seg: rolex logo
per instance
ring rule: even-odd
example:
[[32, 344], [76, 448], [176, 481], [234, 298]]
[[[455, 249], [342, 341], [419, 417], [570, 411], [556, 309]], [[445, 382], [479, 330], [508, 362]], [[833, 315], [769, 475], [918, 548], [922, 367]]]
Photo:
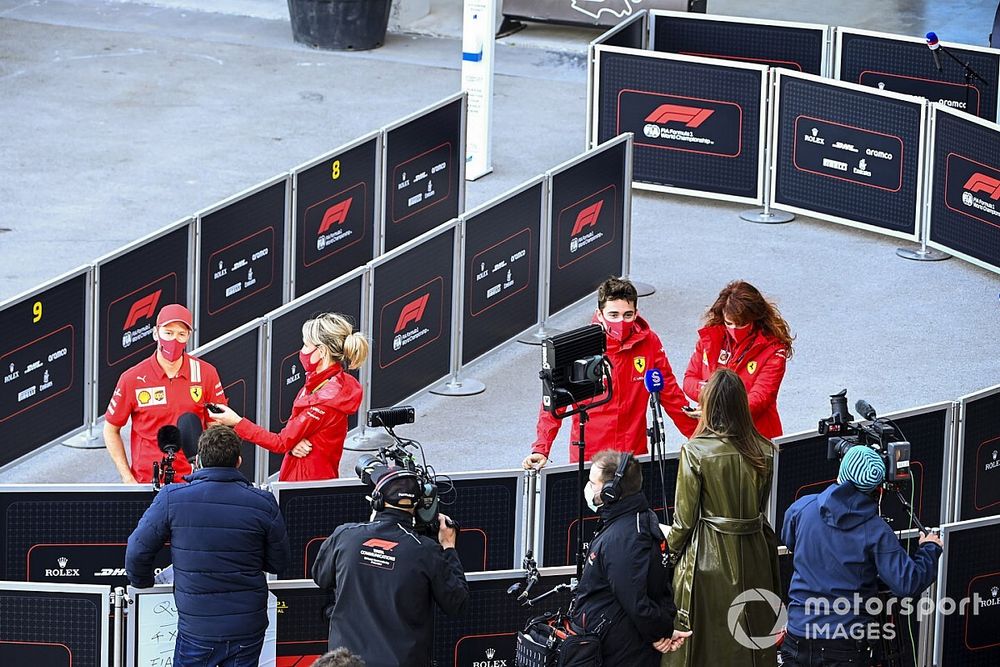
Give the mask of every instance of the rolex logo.
[[[492, 660], [496, 654], [495, 649], [491, 648], [490, 648], [486, 650], [486, 657], [488, 660]], [[997, 588], [994, 588], [994, 597], [997, 593], [996, 592]]]
[[46, 568], [44, 571], [44, 576], [49, 577], [80, 577], [80, 572], [79, 568], [67, 568], [69, 560], [66, 556], [56, 558], [58, 569], [52, 569]]
[[997, 597], [1000, 592], [1000, 587], [994, 586], [993, 586], [991, 590], [991, 593], [993, 597]]
[[992, 457], [994, 461], [996, 461], [998, 457], [998, 451], [996, 450], [995, 449], [992, 453]]
[[60, 568], [64, 568], [66, 567], [68, 563], [68, 559], [65, 557], [61, 557], [57, 559], [57, 562]]

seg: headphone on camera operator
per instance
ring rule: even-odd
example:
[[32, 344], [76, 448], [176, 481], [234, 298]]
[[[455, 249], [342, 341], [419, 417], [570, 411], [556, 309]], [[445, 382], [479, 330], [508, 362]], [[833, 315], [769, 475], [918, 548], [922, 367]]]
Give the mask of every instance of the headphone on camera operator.
[[622, 452], [619, 459], [613, 478], [604, 483], [600, 492], [600, 497], [604, 505], [610, 505], [620, 500], [623, 494], [622, 485], [622, 480], [625, 473], [632, 463], [632, 454], [627, 452]]

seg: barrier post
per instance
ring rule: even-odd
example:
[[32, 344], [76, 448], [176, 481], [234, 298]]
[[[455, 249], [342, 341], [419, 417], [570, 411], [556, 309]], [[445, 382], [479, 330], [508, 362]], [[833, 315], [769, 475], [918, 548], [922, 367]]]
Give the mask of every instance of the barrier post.
[[764, 167], [762, 191], [763, 209], [753, 209], [740, 213], [740, 219], [749, 222], [761, 224], [783, 224], [795, 220], [795, 215], [786, 211], [772, 210], [770, 204], [770, 191], [772, 175], [774, 153], [777, 145], [776, 124], [776, 115], [774, 111], [775, 89], [776, 83], [774, 73], [776, 69], [772, 68], [768, 71], [768, 96], [765, 102], [766, 118], [763, 152], [764, 152]]
[[928, 247], [929, 227], [928, 223], [932, 198], [932, 172], [934, 127], [936, 120], [936, 113], [930, 112], [925, 130], [924, 145], [929, 148], [925, 151], [924, 162], [925, 166], [922, 181], [922, 186], [924, 195], [920, 213], [920, 234], [921, 244], [918, 249], [899, 247], [895, 251], [897, 256], [914, 261], [940, 261], [949, 259], [950, 255], [941, 251]]
[[113, 655], [112, 657], [113, 667], [122, 667], [123, 661], [122, 655], [123, 647], [123, 609], [127, 599], [124, 588], [119, 586], [113, 589]]
[[92, 270], [88, 282], [86, 304], [85, 308], [86, 320], [89, 324], [89, 333], [85, 332], [84, 336], [85, 344], [85, 393], [86, 399], [84, 413], [85, 430], [65, 440], [61, 444], [70, 448], [95, 450], [105, 448], [103, 434], [96, 434], [94, 426], [99, 414], [96, 403], [97, 385], [97, 358], [98, 354], [97, 327], [98, 309], [93, 305], [97, 297], [96, 278], [96, 270]]
[[551, 269], [550, 265], [551, 249], [551, 209], [552, 179], [550, 174], [546, 174], [545, 201], [545, 209], [546, 213], [543, 217], [540, 232], [538, 321], [539, 325], [536, 330], [517, 339], [521, 343], [540, 346], [545, 339], [558, 334], [561, 330], [546, 327], [548, 316], [550, 293], [550, 277]]
[[522, 553], [524, 558], [528, 558], [530, 553], [534, 558], [535, 541], [537, 526], [536, 506], [537, 482], [538, 477], [537, 470], [533, 469], [525, 470], [525, 506], [524, 529], [524, 536]]
[[624, 181], [626, 188], [623, 221], [623, 265], [626, 276], [636, 289], [639, 297], [651, 296], [657, 291], [653, 285], [632, 279], [630, 275], [631, 267], [631, 221], [632, 197], [633, 147], [633, 142], [630, 138], [626, 146], [625, 177]]

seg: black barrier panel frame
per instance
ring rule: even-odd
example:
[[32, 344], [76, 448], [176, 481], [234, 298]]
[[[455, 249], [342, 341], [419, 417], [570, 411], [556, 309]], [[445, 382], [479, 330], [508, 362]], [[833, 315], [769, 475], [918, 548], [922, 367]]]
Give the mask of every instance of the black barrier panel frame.
[[[596, 63], [596, 50], [598, 46], [618, 46], [643, 50], [648, 49], [649, 21], [649, 14], [647, 10], [643, 9], [631, 17], [622, 21], [589, 43], [587, 61], [588, 67], [586, 100], [594, 99], [594, 92], [597, 74]], [[591, 138], [593, 134], [595, 107], [588, 103], [586, 113], [586, 148], [591, 148], [593, 144]]]
[[[622, 134], [546, 172], [548, 187], [546, 201], [548, 216], [541, 254], [544, 269], [543, 306], [544, 319], [556, 316], [590, 297], [607, 277], [627, 275], [630, 267], [633, 144], [631, 134]], [[593, 160], [606, 159], [605, 154], [623, 150], [622, 173], [609, 178], [605, 187], [589, 191], [580, 187], [576, 172]], [[608, 246], [614, 251], [620, 242], [621, 252], [612, 254], [620, 259], [615, 266], [588, 271], [578, 264], [572, 275], [561, 276], [555, 273]], [[569, 283], [577, 294], [554, 299], [558, 286], [553, 283]], [[570, 227], [569, 242], [561, 247], [558, 231]], [[605, 202], [611, 202], [612, 216], [603, 215]], [[572, 196], [563, 196], [561, 189], [563, 182]], [[575, 255], [579, 248], [583, 253], [570, 259], [567, 255]], [[564, 206], [558, 211], [554, 210], [557, 205]], [[610, 234], [610, 240], [602, 240]], [[578, 284], [584, 289], [575, 289]]]
[[[1000, 50], [991, 48], [952, 42], [939, 43], [964, 62], [969, 62], [988, 83], [974, 80], [972, 88], [966, 88], [963, 67], [938, 50], [937, 61], [929, 50], [925, 38], [858, 29], [838, 27], [834, 43], [835, 58], [830, 78], [926, 98], [930, 103], [948, 99], [957, 104], [963, 103], [968, 89], [970, 106], [976, 105], [972, 115], [995, 121], [1000, 104]], [[849, 66], [844, 61], [851, 42], [881, 42], [888, 52], [877, 65], [869, 65], [867, 60], [864, 66], [881, 66], [889, 71], [861, 70], [855, 66], [849, 73], [844, 70]], [[937, 71], [936, 62], [940, 62], [942, 67], [941, 79], [922, 77], [918, 74], [934, 76]], [[937, 92], [928, 88], [919, 93], [920, 86], [937, 86]], [[954, 81], [944, 81], [946, 75]]]
[[[294, 326], [299, 330], [308, 317], [323, 311], [318, 304], [334, 297], [345, 298], [339, 292], [350, 292], [351, 283], [357, 281], [357, 312], [340, 311], [352, 319], [356, 330], [368, 319], [369, 304], [367, 300], [369, 272], [367, 266], [362, 266], [346, 273], [327, 284], [308, 293], [267, 314], [266, 319], [268, 331], [264, 359], [269, 390], [265, 392], [266, 409], [261, 411], [264, 420], [256, 423], [264, 425], [274, 432], [279, 432], [283, 426], [279, 416], [284, 410], [283, 401], [288, 401], [289, 413], [296, 394], [304, 381], [304, 374], [296, 372], [298, 346], [292, 356], [275, 360], [274, 342], [276, 321], [301, 308], [306, 307], [306, 313]], [[259, 455], [264, 461], [263, 469], [264, 479], [271, 475], [271, 469], [276, 463], [279, 467], [284, 455], [271, 453], [259, 447]], [[283, 395], [282, 389], [290, 388], [284, 383], [290, 379], [280, 372], [288, 362], [292, 364], [289, 375], [300, 375], [299, 380], [293, 380], [295, 393]], [[371, 366], [366, 362], [357, 372], [361, 384], [367, 394], [367, 385]], [[349, 435], [354, 433], [358, 423], [358, 417], [352, 414], [349, 418]], [[308, 309], [309, 304], [315, 304], [313, 311]], [[354, 299], [349, 293], [346, 298]]]
[[[774, 91], [772, 99], [773, 117], [770, 146], [773, 175], [770, 181], [770, 200], [777, 208], [867, 231], [916, 242], [920, 241], [925, 185], [927, 145], [927, 104], [925, 99], [834, 80], [782, 70], [776, 70]], [[867, 222], [824, 211], [795, 204], [777, 194], [779, 187], [785, 187], [781, 161], [781, 153], [787, 140], [783, 131], [782, 90], [786, 80], [818, 85], [832, 90], [847, 91], [885, 99], [888, 104], [882, 121], [887, 122], [890, 114], [894, 120], [901, 106], [911, 105], [919, 113], [919, 123], [916, 160], [911, 163], [913, 168], [913, 182], [908, 184], [904, 162], [909, 160], [902, 138], [884, 132], [851, 126], [841, 122], [815, 118], [801, 114], [791, 121], [788, 135], [793, 136], [790, 162], [794, 170], [860, 186], [863, 191], [899, 192], [907, 188], [913, 188], [912, 207], [912, 219], [908, 215], [892, 222], [906, 229], [895, 229], [875, 224], [876, 214]], [[863, 133], [877, 139], [883, 146], [861, 157], [857, 167], [852, 167], [854, 156], [861, 153], [852, 143], [837, 141], [832, 145], [844, 159], [823, 158], [820, 166], [812, 165], [798, 166], [795, 162], [796, 135], [814, 129], [813, 136], [824, 139], [809, 122]], [[898, 176], [885, 170], [878, 175], [895, 177], [885, 187], [863, 182], [860, 178], [871, 178], [874, 172], [866, 167], [877, 166], [878, 162], [868, 163], [867, 159], [880, 160], [879, 154], [891, 154], [900, 164]], [[838, 176], [809, 167], [840, 171], [849, 176]], [[804, 145], [826, 145], [819, 142], [803, 140]], [[800, 130], [798, 119], [806, 119]], [[855, 171], [858, 179], [850, 177]], [[897, 155], [891, 150], [900, 150]]]
[[[110, 622], [111, 612], [111, 590], [109, 586], [73, 584], [62, 584], [1, 581], [0, 586], [0, 598], [6, 593], [11, 593], [19, 597], [37, 594], [40, 599], [76, 599], [90, 604], [94, 608], [93, 625], [99, 632], [99, 636], [95, 638], [94, 651], [96, 659], [92, 664], [96, 667], [109, 667], [110, 661], [109, 648], [112, 642]], [[60, 661], [54, 664], [81, 665], [87, 666], [87, 662], [73, 659], [72, 649], [62, 641], [57, 642], [20, 640], [11, 641], [8, 634], [9, 628], [0, 622], [0, 643], [21, 643], [29, 645], [49, 647], [58, 654], [66, 652], [68, 660], [64, 663]], [[71, 618], [54, 619], [50, 614], [42, 613], [36, 618], [23, 620], [34, 620], [37, 624], [32, 628], [37, 631], [53, 630], [62, 636], [79, 627]], [[29, 663], [34, 667], [50, 667], [53, 663], [43, 660]], [[68, 625], [59, 625], [58, 621], [65, 621]]]
[[[941, 250], [994, 273], [1000, 273], [1000, 207], [996, 204], [1000, 195], [1000, 161], [996, 160], [995, 146], [1000, 145], [1000, 125], [932, 103], [930, 115], [930, 139], [927, 196], [925, 202], [926, 237], [929, 246]], [[984, 231], [966, 239], [962, 247], [942, 240], [942, 230], [969, 222], [984, 225]], [[947, 143], [944, 135], [950, 132], [960, 133], [966, 145], [955, 146], [955, 139]], [[953, 174], [958, 176], [962, 185], [952, 190], [949, 181]], [[948, 148], [965, 150], [965, 155], [949, 149], [947, 155], [938, 156]], [[985, 259], [992, 254], [994, 262]]]
[[[648, 48], [655, 51], [726, 60], [734, 60], [762, 64], [767, 67], [782, 68], [828, 77], [830, 70], [831, 25], [707, 14], [693, 15], [684, 12], [652, 10], [650, 14]], [[711, 32], [705, 35], [704, 47], [699, 47], [697, 52], [673, 50], [658, 33], [658, 28], [674, 22], [693, 26], [700, 25]], [[814, 63], [803, 63], [784, 53], [771, 57], [759, 50], [768, 48], [780, 53], [781, 38], [803, 42], [819, 40], [814, 56], [818, 56]], [[738, 54], [731, 46], [739, 36], [754, 43], [745, 46], [758, 55], [754, 56]], [[714, 52], [707, 49], [720, 49]]]
[[[969, 420], [974, 416], [977, 421], [986, 415], [1000, 415], [1000, 384], [959, 398], [959, 422], [955, 456], [955, 490], [951, 520], [957, 522], [992, 516], [1000, 516], [1000, 426], [993, 432], [981, 433], [979, 423], [970, 429]], [[992, 483], [981, 483], [980, 475], [988, 472], [998, 478]]]
[[[362, 407], [363, 412], [372, 407], [385, 407], [407, 402], [452, 374], [453, 341], [454, 295], [455, 283], [460, 269], [460, 219], [454, 219], [373, 260], [369, 265], [368, 297], [369, 315], [365, 331], [373, 338], [373, 354], [368, 363], [370, 373]], [[376, 297], [380, 289], [379, 274], [391, 270], [387, 265], [412, 253], [425, 252], [434, 244], [451, 246], [443, 256], [451, 260], [446, 273], [418, 284], [411, 290], [382, 305], [381, 312], [375, 312], [378, 305]], [[426, 348], [442, 337], [448, 337], [448, 348], [434, 351], [434, 357], [428, 362], [432, 367], [426, 377], [394, 382], [392, 387], [384, 387], [386, 369]], [[397, 321], [390, 334], [385, 334], [380, 322], [386, 309], [398, 301], [404, 302]], [[426, 333], [421, 333], [426, 309], [440, 299], [440, 315], [436, 324], [433, 320], [427, 320]], [[392, 352], [401, 352], [410, 343], [417, 345], [412, 350], [396, 356]], [[379, 336], [387, 336], [385, 345], [376, 337], [376, 330]], [[404, 331], [405, 327], [416, 324], [418, 328]], [[439, 241], [442, 237], [450, 237], [450, 243]], [[412, 296], [427, 287], [421, 296]], [[403, 300], [410, 295], [413, 301]]]
[[[288, 300], [290, 294], [289, 273], [289, 242], [291, 187], [291, 174], [286, 172], [242, 191], [201, 211], [196, 214], [195, 272], [193, 304], [191, 308], [195, 321], [192, 344], [202, 345], [253, 319], [259, 317]], [[229, 207], [240, 206], [243, 201], [283, 184], [282, 220], [273, 220], [271, 225], [255, 230], [249, 235], [216, 250], [208, 258], [204, 257], [205, 229], [206, 218], [211, 218]], [[252, 290], [227, 305], [212, 304], [210, 298], [202, 299], [202, 290], [211, 290], [211, 285], [206, 286], [206, 276], [212, 275], [212, 280], [222, 279], [220, 270], [212, 271], [209, 264], [218, 260], [226, 272], [240, 270], [249, 264], [247, 278], [225, 289], [224, 294], [229, 295], [229, 291], [238, 286]], [[244, 320], [229, 326], [214, 323], [221, 312], [249, 298], [266, 298], [267, 302], [257, 311]], [[279, 252], [261, 254], [259, 250], [248, 257], [242, 256], [229, 266], [224, 264], [235, 257], [222, 254], [252, 240], [254, 244], [248, 251], [268, 243]], [[249, 275], [255, 261], [263, 260], [262, 266], [271, 259], [271, 268], [266, 285], [257, 288], [256, 279]]]
[[[155, 348], [151, 333], [155, 325], [155, 316], [163, 306], [175, 302], [188, 306], [193, 303], [194, 283], [190, 278], [192, 272], [191, 259], [194, 253], [194, 218], [188, 217], [145, 236], [94, 261], [95, 300], [93, 329], [96, 343], [93, 347], [93, 390], [92, 423], [96, 425], [100, 421], [119, 377], [122, 372], [152, 355]], [[187, 236], [184, 255], [173, 271], [159, 275], [150, 276], [147, 270], [134, 271], [129, 261], [136, 262], [135, 257], [143, 258], [143, 252], [149, 253], [157, 241], [182, 232]], [[102, 280], [102, 274], [112, 271], [117, 262], [125, 263], [129, 269], [127, 273], [135, 279], [124, 287], [130, 291], [107, 304], [108, 310], [118, 304], [127, 305], [120, 329], [110, 321], [110, 312], [102, 312], [102, 304], [109, 279]], [[122, 340], [121, 347], [136, 348], [120, 355], [112, 363], [111, 343], [113, 339]], [[113, 288], [120, 291], [123, 286], [114, 279]], [[174, 289], [174, 295], [164, 295], [163, 290]], [[135, 345], [142, 338], [148, 339], [144, 345]], [[107, 367], [111, 374], [102, 373]], [[102, 386], [102, 378], [108, 383]]]
[[[568, 590], [557, 593], [533, 606], [524, 608], [517, 600], [517, 594], [508, 594], [507, 590], [514, 584], [525, 582], [525, 571], [509, 570], [469, 573], [466, 577], [470, 591], [470, 604], [466, 613], [458, 617], [448, 617], [437, 607], [434, 612], [434, 642], [433, 657], [436, 665], [458, 667], [481, 665], [492, 667], [513, 666], [517, 632], [521, 631], [528, 620], [545, 612], [560, 609], [565, 613], [572, 597]], [[539, 580], [529, 594], [536, 597], [560, 584], [567, 583], [576, 575], [575, 567], [539, 568]], [[483, 620], [480, 614], [493, 617], [503, 627], [481, 627]], [[485, 596], [493, 598], [489, 600], [476, 599]]]
[[[955, 551], [955, 544], [967, 531], [986, 530], [1000, 531], [1000, 516], [996, 516], [946, 524], [941, 527], [941, 537], [946, 547], [938, 563], [937, 592], [938, 610], [947, 597], [957, 602], [978, 594], [984, 604], [978, 610], [980, 614], [987, 613], [995, 615], [999, 613], [1000, 599], [1000, 552], [983, 548], [975, 549], [973, 545], [962, 544], [962, 549]], [[934, 636], [933, 665], [941, 667], [992, 667], [1000, 656], [1000, 639], [993, 624], [992, 644], [973, 648], [969, 646], [968, 623], [974, 605], [970, 603], [965, 615], [954, 614], [936, 617]], [[949, 584], [958, 578], [952, 567], [960, 563], [967, 564], [973, 559], [988, 567], [995, 565], [996, 570], [990, 574], [977, 576], [967, 582], [961, 581], [956, 583], [966, 585], [966, 589], [957, 595], [950, 595]], [[955, 646], [945, 647], [948, 622], [961, 623], [964, 627], [959, 630], [964, 639], [966, 652], [960, 654]], [[984, 580], [977, 591], [971, 590], [976, 580]], [[973, 656], [973, 651], [986, 651], [982, 656]], [[970, 662], [971, 657], [982, 657], [977, 662]], [[945, 661], [946, 655], [951, 660]]]
[[[546, 508], [548, 504], [546, 487], [548, 478], [554, 475], [564, 476], [570, 473], [575, 486], [579, 466], [575, 464], [548, 465], [541, 469], [537, 476], [538, 499], [534, 525], [527, 528], [534, 533], [534, 555], [539, 564], [548, 566], [545, 562], [546, 545], [544, 525], [547, 519]], [[653, 492], [659, 486], [658, 473], [653, 469], [653, 474], [649, 474], [652, 458], [650, 454], [644, 454], [635, 458], [644, 466], [643, 475], [643, 491], [646, 495], [651, 507], [657, 510], [657, 514], [662, 520], [662, 515], [659, 509], [661, 497]], [[675, 489], [680, 451], [671, 451], [664, 454], [663, 459], [668, 467], [664, 481], [669, 490]], [[578, 520], [575, 496], [570, 523], [567, 529], [567, 540], [576, 537], [572, 527]], [[672, 519], [675, 493], [670, 490], [667, 494], [669, 515]], [[584, 522], [596, 522], [597, 516], [585, 507]], [[592, 463], [585, 462], [585, 474], [589, 471]], [[575, 567], [575, 562], [569, 562], [566, 567]], [[575, 551], [575, 540], [571, 546], [571, 551]], [[570, 553], [570, 561], [574, 554]]]
[[[230, 406], [241, 415], [259, 424], [263, 413], [264, 389], [267, 385], [267, 377], [265, 368], [263, 318], [258, 318], [207, 344], [189, 353], [194, 356], [208, 355], [230, 345], [250, 333], [255, 333], [257, 339], [253, 356], [256, 369], [250, 384], [243, 378], [227, 383], [232, 378], [223, 372], [219, 373]], [[247, 479], [259, 484], [263, 483], [266, 478], [261, 473], [259, 460], [265, 452], [253, 443], [243, 440], [241, 447], [243, 462], [239, 469]], [[253, 396], [254, 409], [248, 413], [242, 412], [233, 405], [229, 389], [239, 383], [246, 398]], [[240, 354], [249, 356], [250, 350], [243, 350]], [[215, 365], [210, 357], [204, 360]]]
[[[509, 569], [521, 564], [523, 555], [523, 538], [525, 519], [525, 472], [522, 468], [501, 470], [473, 471], [444, 474], [456, 483], [456, 496], [454, 505], [449, 506], [441, 505], [440, 511], [459, 521], [461, 532], [470, 532], [470, 538], [474, 537], [473, 533], [480, 535], [484, 545], [484, 566], [476, 570], [466, 569], [466, 572]], [[503, 562], [507, 558], [499, 558], [499, 549], [490, 550], [488, 536], [481, 528], [472, 525], [471, 521], [462, 519], [463, 500], [461, 487], [467, 483], [482, 480], [505, 480], [511, 487], [513, 494], [510, 507], [512, 511], [513, 541], [507, 552], [513, 556], [508, 567], [497, 567], [498, 561]]]
[[[878, 418], [886, 418], [896, 421], [909, 418], [927, 416], [941, 413], [944, 423], [941, 454], [942, 470], [939, 492], [939, 513], [936, 517], [922, 514], [921, 519], [927, 526], [941, 525], [951, 517], [955, 484], [954, 466], [955, 424], [955, 403], [949, 401], [937, 403], [882, 415]], [[783, 451], [801, 442], [821, 438], [817, 431], [804, 431], [779, 437], [774, 440], [778, 450], [775, 455], [774, 472], [768, 514], [780, 543], [780, 536], [785, 513], [795, 498], [782, 507], [778, 507], [781, 493], [781, 470]], [[839, 466], [839, 461], [826, 459], [826, 439], [823, 437], [822, 446], [816, 445], [814, 456], [829, 464], [831, 479], [809, 484], [809, 488], [815, 487], [812, 493], [819, 493], [835, 480]], [[922, 498], [915, 498], [913, 504], [919, 513]], [[894, 506], [897, 502], [893, 496], [887, 496]], [[918, 462], [917, 452], [912, 452], [911, 457]], [[904, 435], [911, 436], [911, 432], [906, 434], [904, 427]], [[801, 487], [796, 493], [801, 492], [805, 487]]]
[[[11, 459], [0, 448], [0, 471], [10, 468], [47, 449], [52, 445], [87, 428], [93, 421], [93, 352], [94, 347], [93, 314], [94, 299], [93, 266], [89, 265], [75, 269], [0, 303], [0, 318], [7, 333], [13, 328], [13, 323], [5, 320], [17, 316], [32, 325], [38, 324], [45, 325], [51, 318], [51, 305], [45, 296], [49, 291], [75, 289], [72, 283], [81, 281], [79, 324], [82, 331], [77, 333], [72, 323], [68, 323], [32, 341], [14, 349], [8, 349], [8, 342], [0, 351], [0, 366], [5, 381], [13, 382], [35, 370], [43, 371], [42, 382], [18, 391], [17, 401], [26, 400], [44, 391], [51, 391], [49, 396], [0, 420], [0, 441], [5, 449], [11, 442], [24, 442], [24, 439], [3, 432], [5, 422], [28, 410], [32, 410], [58, 396], [62, 396], [58, 403], [62, 407], [49, 418], [53, 418], [76, 412], [79, 417], [54, 426], [35, 416], [30, 430], [34, 435], [44, 423], [50, 430], [27, 444], [27, 449], [21, 446]], [[80, 342], [79, 348], [60, 353], [60, 348], [48, 355], [48, 363], [69, 358], [70, 384], [60, 388], [56, 383], [57, 378], [49, 382], [41, 357], [20, 368], [10, 359], [13, 354], [36, 342], [48, 338], [56, 345], [69, 341], [71, 345]], [[77, 405], [68, 404], [65, 394], [78, 384], [81, 388]], [[68, 300], [71, 295], [58, 295]]]
[[[377, 252], [383, 254], [399, 247], [461, 215], [465, 209], [466, 137], [468, 96], [465, 91], [448, 97], [384, 127], [382, 131], [381, 189], [380, 202], [381, 211]], [[440, 212], [436, 205], [449, 200], [451, 191], [443, 198], [430, 204], [422, 205], [416, 210], [396, 219], [393, 213], [394, 194], [416, 182], [419, 175], [421, 184], [425, 181], [432, 185], [434, 168], [440, 167], [440, 163], [406, 179], [405, 165], [426, 155], [454, 162], [447, 171], [457, 171], [457, 179], [449, 179], [448, 187], [457, 189], [457, 199], [454, 210], [447, 208]], [[408, 131], [412, 125], [427, 125], [434, 116], [450, 114], [452, 106], [458, 104], [459, 122], [458, 133], [439, 144], [424, 150], [395, 165], [390, 164], [390, 159], [396, 148], [393, 138], [394, 134]], [[405, 222], [418, 228], [413, 231], [395, 231], [398, 224]], [[420, 197], [415, 203], [423, 203], [424, 191], [407, 199], [406, 207], [412, 206], [411, 200]], [[388, 172], [391, 167], [394, 172], [391, 178]]]
[[[767, 121], [768, 67], [756, 64], [599, 45], [595, 51], [595, 85], [590, 102], [593, 118], [589, 142], [596, 145], [602, 135], [602, 107], [614, 107], [615, 133], [630, 131], [631, 126], [623, 126], [621, 110], [641, 105], [644, 98], [657, 98], [661, 105], [644, 107], [651, 111], [633, 140], [633, 159], [631, 163], [633, 188], [758, 205], [763, 204]], [[757, 77], [756, 119], [736, 102], [711, 98], [704, 98], [662, 90], [641, 90], [625, 87], [603, 85], [601, 78], [605, 62], [623, 58], [642, 59], [644, 65], [664, 70], [686, 67], [704, 71], [698, 80], [712, 81], [712, 73], [729, 76], [744, 74]], [[675, 169], [676, 173], [717, 173], [723, 166], [740, 164], [748, 145], [756, 151], [753, 191], [755, 195], [716, 191], [654, 180], [644, 173], [662, 154], [680, 161]], [[680, 132], [677, 146], [662, 145], [658, 138], [676, 129]], [[724, 129], [730, 124], [737, 129], [724, 137], [719, 129]], [[717, 150], [698, 150], [709, 145], [721, 147]], [[706, 136], [698, 136], [692, 131], [700, 127]], [[749, 184], [741, 182], [737, 188], [748, 190]], [[630, 124], [643, 116], [634, 117], [630, 110]], [[720, 120], [714, 125], [708, 119], [713, 116]], [[661, 120], [652, 120], [657, 113]], [[667, 104], [668, 100], [680, 104]]]
[[[538, 176], [463, 215], [461, 240], [462, 278], [457, 283], [457, 308], [461, 314], [456, 320], [459, 326], [456, 335], [458, 357], [456, 366], [460, 368], [473, 364], [501, 346], [537, 326], [542, 315], [538, 306], [538, 295], [541, 284], [542, 242], [541, 237], [545, 229], [547, 206], [547, 182], [544, 176]], [[501, 282], [500, 299], [490, 304], [477, 305], [475, 298], [469, 296], [481, 273], [474, 268], [478, 259], [488, 259], [487, 252], [502, 250], [512, 242], [526, 242], [529, 253], [527, 257], [527, 275], [523, 287], [518, 286], [516, 280]], [[490, 222], [490, 217], [520, 199], [528, 197], [533, 189], [538, 189], [538, 214], [537, 221], [515, 216], [506, 223], [511, 233], [473, 257], [468, 256], [468, 237], [478, 233], [475, 228]], [[508, 305], [501, 310], [507, 310], [504, 331], [492, 330], [493, 339], [486, 344], [472, 347], [466, 339], [471, 320], [506, 301]], [[508, 300], [526, 291], [531, 303], [531, 310], [518, 308], [517, 303]], [[482, 269], [489, 273], [483, 279], [489, 278], [495, 272], [507, 267], [494, 263]], [[509, 255], [504, 264], [515, 264], [521, 260]], [[489, 225], [488, 230], [494, 230], [495, 226]]]
[[[297, 298], [325, 285], [328, 281], [367, 264], [378, 251], [378, 233], [381, 213], [382, 143], [383, 133], [376, 131], [337, 148], [291, 170], [290, 239], [290, 296]], [[327, 197], [298, 211], [301, 189], [300, 181], [311, 177], [314, 170], [321, 179], [332, 183]], [[353, 165], [344, 163], [347, 158], [355, 155], [372, 160], [372, 172], [368, 174], [352, 169]], [[343, 245], [332, 253], [307, 259], [314, 246], [320, 252], [320, 242], [325, 248], [335, 244]], [[315, 233], [306, 236], [307, 222], [312, 223], [319, 218]], [[323, 276], [317, 276], [315, 267], [327, 271]], [[307, 253], [306, 243], [315, 238]], [[342, 253], [350, 256], [344, 261]]]

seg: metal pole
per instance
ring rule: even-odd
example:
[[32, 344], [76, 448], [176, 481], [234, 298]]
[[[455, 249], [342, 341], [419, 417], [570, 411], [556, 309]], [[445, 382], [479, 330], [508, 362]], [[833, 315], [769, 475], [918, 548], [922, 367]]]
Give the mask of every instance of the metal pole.
[[934, 125], [936, 121], [936, 113], [930, 113], [925, 131], [924, 144], [928, 149], [924, 159], [925, 166], [922, 183], [922, 189], [924, 201], [920, 211], [920, 231], [921, 243], [920, 248], [915, 250], [910, 248], [900, 247], [896, 249], [897, 256], [914, 261], [940, 261], [950, 259], [949, 254], [927, 247], [929, 232], [929, 210], [931, 203], [930, 188], [932, 187], [931, 166], [933, 155], [932, 138], [934, 134]]
[[126, 598], [124, 587], [116, 587], [113, 591], [113, 667], [122, 667], [123, 661], [123, 608]]
[[772, 211], [770, 207], [770, 186], [773, 166], [772, 155], [776, 142], [774, 127], [776, 123], [775, 104], [775, 83], [774, 69], [768, 71], [768, 89], [769, 93], [766, 103], [766, 116], [765, 135], [762, 149], [764, 153], [764, 177], [762, 188], [763, 209], [754, 209], [742, 212], [739, 217], [744, 221], [762, 224], [781, 224], [790, 222], [795, 219], [794, 214], [783, 211]]
[[535, 533], [537, 526], [537, 519], [536, 514], [537, 510], [536, 499], [538, 472], [534, 469], [530, 469], [524, 472], [526, 493], [525, 504], [525, 530], [522, 554], [534, 553], [535, 547]]
[[624, 184], [625, 192], [623, 212], [623, 273], [630, 280], [637, 291], [639, 297], [645, 297], [653, 294], [657, 291], [653, 285], [632, 279], [631, 272], [631, 233], [632, 227], [631, 222], [632, 200], [633, 159], [633, 133], [628, 133], [629, 137], [626, 143], [626, 151]]
[[557, 329], [547, 329], [546, 324], [548, 317], [550, 280], [551, 242], [551, 192], [552, 182], [551, 173], [547, 173], [542, 217], [539, 261], [539, 296], [538, 313], [539, 327], [533, 332], [518, 338], [518, 342], [530, 345], [540, 345], [547, 338], [561, 332]]

